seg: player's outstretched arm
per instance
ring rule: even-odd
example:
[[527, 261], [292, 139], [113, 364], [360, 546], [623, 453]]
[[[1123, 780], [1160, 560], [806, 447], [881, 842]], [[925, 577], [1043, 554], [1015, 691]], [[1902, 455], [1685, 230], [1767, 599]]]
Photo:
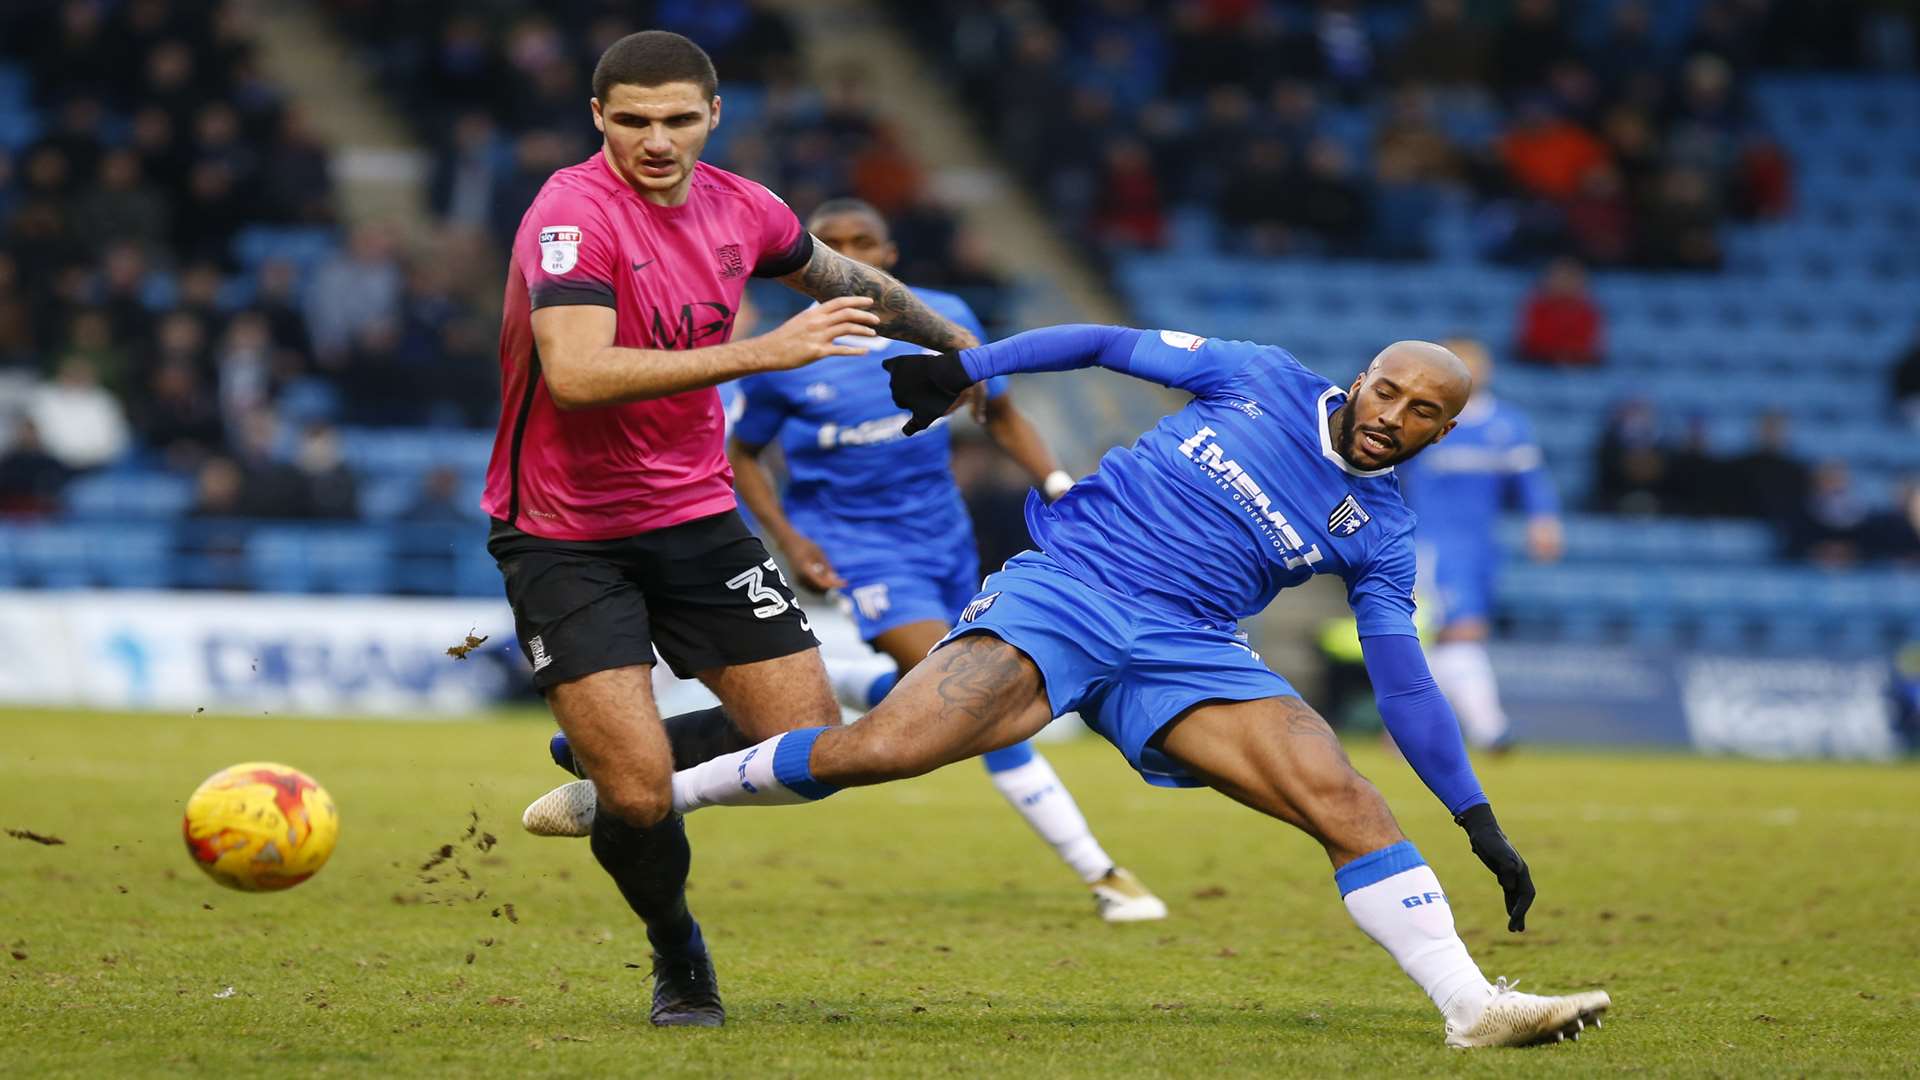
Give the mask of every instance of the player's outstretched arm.
[[1535, 895], [1529, 869], [1500, 828], [1471, 765], [1456, 717], [1430, 674], [1417, 637], [1382, 635], [1361, 637], [1363, 655], [1383, 721], [1405, 759], [1468, 834], [1472, 849], [1502, 885], [1511, 932], [1524, 931], [1525, 917]]
[[734, 436], [727, 441], [727, 455], [734, 471], [736, 495], [747, 507], [768, 537], [780, 550], [805, 587], [818, 592], [844, 587], [846, 583], [817, 544], [796, 529], [785, 515], [767, 470], [759, 457], [766, 447], [751, 445]]
[[876, 328], [880, 335], [940, 351], [963, 349], [980, 343], [975, 334], [937, 313], [906, 286], [886, 272], [843, 255], [817, 240], [807, 263], [799, 269], [778, 279], [792, 288], [823, 303], [835, 298], [857, 296], [872, 299], [874, 312], [878, 317]]
[[987, 398], [983, 426], [990, 438], [1031, 476], [1049, 500], [1057, 498], [1072, 486], [1073, 478], [1064, 470], [1039, 430], [1026, 415], [1015, 406], [1010, 392]]
[[708, 387], [760, 372], [795, 368], [828, 356], [866, 354], [863, 347], [836, 343], [843, 336], [874, 336], [877, 320], [866, 297], [846, 297], [805, 310], [769, 333], [742, 341], [689, 350], [640, 349], [615, 346], [616, 309], [594, 304], [559, 305], [536, 309], [530, 317], [542, 376], [555, 405], [564, 410], [595, 407], [656, 398]]

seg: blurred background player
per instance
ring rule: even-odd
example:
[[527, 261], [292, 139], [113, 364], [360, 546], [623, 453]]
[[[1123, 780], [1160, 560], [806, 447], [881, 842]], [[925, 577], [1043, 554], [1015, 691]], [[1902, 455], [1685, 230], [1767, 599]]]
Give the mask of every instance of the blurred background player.
[[1502, 512], [1515, 507], [1525, 515], [1526, 550], [1533, 559], [1550, 562], [1561, 557], [1563, 534], [1553, 482], [1527, 416], [1490, 393], [1493, 364], [1489, 350], [1477, 340], [1455, 339], [1443, 343], [1465, 362], [1473, 376], [1473, 392], [1449, 438], [1403, 468], [1402, 481], [1408, 502], [1418, 514], [1417, 534], [1423, 606], [1434, 612], [1434, 636], [1428, 655], [1433, 676], [1457, 714], [1469, 743], [1480, 749], [1505, 749], [1511, 738], [1488, 649], [1501, 549], [1497, 529]]
[[[679, 34], [647, 30], [609, 44], [592, 73], [591, 118], [604, 141], [588, 160], [554, 171], [533, 199], [515, 237], [500, 334], [501, 411], [483, 503], [493, 521], [487, 547], [498, 563], [533, 680], [568, 739], [568, 762], [594, 781], [593, 854], [643, 921], [655, 954], [652, 1023], [716, 1027], [725, 1018], [710, 956], [684, 896], [691, 849], [668, 799], [677, 746], [651, 692], [656, 651], [680, 677], [700, 679], [722, 704], [697, 715], [734, 736], [783, 731], [801, 717], [828, 724], [839, 718], [809, 623], [766, 550], [736, 514], [717, 384], [755, 372], [802, 366], [825, 356], [865, 353], [838, 340], [887, 332], [931, 347], [956, 347], [978, 339], [927, 308], [888, 275], [815, 243], [786, 204], [765, 187], [699, 160], [722, 114], [715, 69], [702, 48]], [[732, 320], [750, 276], [775, 278], [821, 302], [764, 336], [731, 343]]]
[[[848, 707], [865, 713], [944, 636], [980, 584], [974, 532], [950, 470], [951, 442], [947, 425], [914, 440], [901, 433], [904, 414], [892, 401], [881, 359], [922, 350], [904, 342], [875, 337], [856, 341], [871, 351], [790, 371], [750, 376], [738, 383], [741, 402], [728, 450], [741, 500], [807, 588], [840, 593], [866, 643], [889, 659], [877, 665], [851, 665], [831, 673], [837, 695]], [[1110, 923], [1164, 918], [1167, 907], [1104, 851], [1052, 766], [1024, 741], [981, 757], [995, 787], [1091, 889], [1100, 915]], [[1026, 470], [1051, 499], [1072, 485], [1038, 431], [1013, 404], [1005, 378], [987, 381], [983, 425], [989, 436]], [[881, 212], [860, 199], [835, 199], [822, 204], [807, 222], [817, 241], [863, 263], [891, 270], [899, 256]], [[948, 292], [914, 289], [927, 305], [984, 338], [978, 319], [964, 301]], [[759, 457], [777, 437], [790, 473], [783, 506]]]

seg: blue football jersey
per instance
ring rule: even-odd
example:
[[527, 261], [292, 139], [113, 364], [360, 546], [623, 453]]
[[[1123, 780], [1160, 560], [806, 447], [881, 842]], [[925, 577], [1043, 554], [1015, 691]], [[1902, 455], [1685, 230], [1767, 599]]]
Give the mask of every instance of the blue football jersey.
[[1557, 512], [1557, 498], [1528, 418], [1515, 407], [1484, 395], [1471, 401], [1448, 436], [1407, 465], [1403, 476], [1408, 502], [1420, 512], [1422, 537], [1476, 538], [1490, 549], [1494, 546], [1493, 528], [1501, 512], [1511, 505], [1532, 516]]
[[1362, 636], [1414, 635], [1414, 515], [1402, 499], [1392, 468], [1361, 471], [1334, 451], [1327, 416], [1345, 400], [1345, 390], [1306, 368], [1283, 348], [1162, 331], [1144, 333], [1133, 350], [1130, 371], [1196, 395], [1127, 448], [1107, 452], [1096, 471], [1052, 504], [1030, 497], [1026, 517], [1036, 544], [1078, 576], [1120, 594], [1152, 601], [1198, 621], [1226, 627], [1265, 608], [1278, 592], [1324, 572], [1342, 576]]
[[[897, 519], [913, 515], [963, 512], [951, 472], [951, 434], [944, 423], [909, 439], [901, 431], [910, 414], [894, 405], [882, 360], [894, 356], [929, 351], [919, 346], [882, 337], [847, 337], [840, 341], [868, 347], [868, 355], [831, 357], [797, 369], [753, 375], [738, 381], [745, 405], [732, 431], [744, 443], [761, 447], [779, 438], [789, 475], [784, 501], [789, 513], [843, 520]], [[913, 289], [914, 293], [939, 313], [985, 339], [977, 317], [960, 297], [932, 289]], [[1006, 393], [1006, 378], [988, 380], [989, 397]]]

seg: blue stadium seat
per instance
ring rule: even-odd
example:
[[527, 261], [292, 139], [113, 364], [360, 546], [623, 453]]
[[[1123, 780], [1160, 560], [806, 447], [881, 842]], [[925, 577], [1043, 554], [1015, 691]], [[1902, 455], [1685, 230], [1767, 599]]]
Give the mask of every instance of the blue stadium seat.
[[269, 591], [304, 593], [313, 592], [378, 593], [389, 589], [392, 575], [389, 538], [384, 531], [371, 528], [308, 527], [286, 525], [257, 528], [247, 540], [245, 554], [253, 587]]
[[187, 478], [168, 473], [137, 471], [106, 471], [77, 478], [69, 484], [62, 497], [69, 516], [80, 518], [176, 518], [186, 513], [194, 499], [193, 482]]

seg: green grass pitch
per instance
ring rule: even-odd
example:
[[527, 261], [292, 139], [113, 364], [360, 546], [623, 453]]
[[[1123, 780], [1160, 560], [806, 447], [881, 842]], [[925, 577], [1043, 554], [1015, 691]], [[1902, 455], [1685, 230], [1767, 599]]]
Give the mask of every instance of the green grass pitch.
[[[1506, 935], [1495, 884], [1411, 772], [1369, 744], [1352, 747], [1447, 886], [1461, 930], [1486, 971], [1544, 993], [1604, 985], [1615, 997], [1606, 1028], [1575, 1043], [1520, 1051], [1448, 1052], [1430, 1004], [1346, 918], [1320, 851], [1304, 837], [1211, 794], [1147, 788], [1097, 739], [1046, 748], [1110, 850], [1172, 903], [1166, 923], [1111, 928], [1095, 920], [1084, 891], [1001, 803], [974, 764], [804, 808], [706, 811], [694, 817], [693, 903], [714, 947], [731, 1018], [723, 1031], [655, 1031], [646, 1024], [647, 945], [582, 842], [532, 839], [517, 829], [519, 808], [563, 776], [544, 761], [545, 722], [533, 716], [425, 724], [0, 711], [0, 826], [60, 836], [61, 847], [0, 836], [0, 1073], [7, 1075], [913, 1076], [1492, 1075], [1911, 1075], [1920, 1065], [1920, 770], [1910, 767], [1786, 764], [1536, 751], [1482, 764], [1482, 776], [1540, 888], [1528, 934]], [[184, 797], [215, 768], [254, 758], [305, 768], [333, 792], [343, 815], [342, 843], [322, 874], [288, 893], [249, 896], [215, 887], [187, 859], [178, 830]], [[486, 853], [461, 840], [473, 814], [500, 842]], [[430, 854], [452, 841], [457, 858], [423, 873]]]

